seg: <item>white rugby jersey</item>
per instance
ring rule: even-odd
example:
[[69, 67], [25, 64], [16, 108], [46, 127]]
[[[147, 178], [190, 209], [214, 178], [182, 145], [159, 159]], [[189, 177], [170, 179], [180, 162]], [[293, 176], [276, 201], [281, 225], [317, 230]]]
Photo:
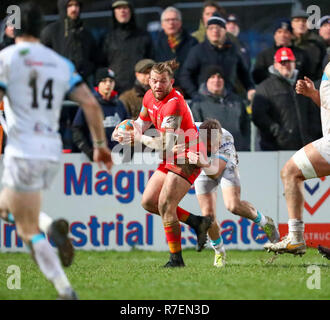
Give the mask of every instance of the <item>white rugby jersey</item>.
[[0, 88], [4, 89], [10, 105], [5, 105], [5, 113], [8, 130], [8, 138], [5, 150], [5, 155], [27, 158], [49, 159], [57, 161], [61, 154], [62, 145], [61, 138], [58, 132], [59, 120], [61, 108], [65, 95], [71, 91], [82, 79], [76, 72], [72, 63], [52, 50], [39, 43], [23, 42], [6, 48], [0, 52]]
[[[222, 129], [222, 140], [220, 145], [219, 148], [216, 153], [212, 154], [210, 158], [212, 159], [217, 158], [219, 158], [231, 165], [237, 166], [238, 164], [238, 157], [234, 144], [234, 139], [231, 133], [227, 130], [223, 128]], [[199, 128], [202, 123], [203, 122], [197, 122], [195, 123], [199, 131]], [[205, 174], [203, 170], [200, 174]]]
[[322, 128], [323, 136], [329, 136], [330, 134], [330, 61], [325, 68], [321, 83], [320, 89], [321, 107], [321, 116]]

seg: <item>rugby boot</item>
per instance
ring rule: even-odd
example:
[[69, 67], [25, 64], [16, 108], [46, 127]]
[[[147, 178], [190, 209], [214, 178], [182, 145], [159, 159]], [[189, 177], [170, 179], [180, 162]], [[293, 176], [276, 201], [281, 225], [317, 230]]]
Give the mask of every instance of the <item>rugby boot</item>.
[[318, 245], [318, 250], [319, 252], [323, 257], [328, 259], [329, 261], [330, 259], [330, 249], [322, 246], [320, 245]]
[[209, 217], [198, 217], [200, 220], [199, 224], [194, 228], [197, 238], [196, 250], [199, 252], [203, 250], [207, 241], [207, 232], [210, 227], [212, 223], [212, 219]]
[[221, 252], [221, 253], [218, 254], [218, 253], [215, 254], [214, 265], [215, 267], [219, 268], [223, 268], [225, 266], [226, 262], [226, 256], [225, 252]]
[[76, 293], [73, 289], [69, 288], [71, 289], [68, 289], [66, 293], [58, 296], [57, 300], [79, 300], [79, 299]]
[[163, 266], [166, 268], [182, 267], [186, 266], [185, 265], [183, 260], [181, 251], [177, 253], [172, 253], [170, 254], [170, 258], [168, 262]]
[[266, 243], [263, 248], [269, 252], [273, 252], [277, 254], [289, 253], [302, 256], [306, 251], [306, 244], [304, 240], [298, 243], [292, 243], [292, 241], [288, 235], [287, 234], [280, 242], [274, 243]]
[[58, 249], [59, 256], [63, 266], [66, 267], [70, 266], [72, 264], [74, 256], [74, 248], [72, 244], [71, 240], [68, 236], [69, 232], [69, 225], [67, 221], [63, 219], [59, 219], [54, 221], [53, 221], [49, 228], [48, 233], [49, 237], [54, 243]]
[[275, 243], [280, 241], [280, 235], [278, 230], [272, 218], [271, 218], [267, 216], [265, 217], [267, 221], [267, 222], [262, 228], [265, 233], [270, 241], [273, 243]]

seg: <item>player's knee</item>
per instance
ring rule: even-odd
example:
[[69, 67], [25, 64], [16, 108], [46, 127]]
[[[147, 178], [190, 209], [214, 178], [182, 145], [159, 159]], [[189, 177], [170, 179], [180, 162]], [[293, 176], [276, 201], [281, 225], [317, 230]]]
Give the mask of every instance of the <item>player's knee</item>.
[[226, 209], [230, 212], [234, 214], [239, 214], [239, 202], [235, 200], [231, 200], [233, 201], [226, 202], [225, 207], [226, 205]]
[[294, 165], [292, 161], [288, 161], [281, 170], [280, 174], [282, 181], [286, 181], [292, 179], [294, 180], [299, 178], [298, 170], [297, 169]]
[[214, 211], [210, 209], [209, 210], [205, 210], [203, 213], [204, 218], [205, 217], [208, 217], [212, 219], [213, 220], [215, 220], [216, 215]]
[[157, 204], [153, 199], [149, 198], [142, 198], [141, 204], [142, 206], [146, 211], [155, 212], [155, 208], [157, 208]]
[[166, 198], [162, 199], [159, 199], [158, 203], [158, 207], [160, 214], [160, 215], [164, 216], [170, 209], [171, 211], [171, 203], [170, 199]]

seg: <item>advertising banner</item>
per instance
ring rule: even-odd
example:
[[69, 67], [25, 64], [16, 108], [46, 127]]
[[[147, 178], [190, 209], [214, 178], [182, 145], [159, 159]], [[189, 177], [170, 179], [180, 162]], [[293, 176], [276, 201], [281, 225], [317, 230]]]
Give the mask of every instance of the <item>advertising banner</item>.
[[[87, 250], [108, 250], [127, 251], [133, 248], [144, 250], [168, 251], [168, 248], [161, 219], [158, 215], [146, 212], [141, 205], [142, 194], [149, 179], [158, 166], [155, 160], [155, 155], [149, 154], [135, 154], [133, 162], [114, 165], [111, 175], [87, 160], [83, 154], [63, 154], [63, 163], [50, 189], [44, 192], [42, 210], [54, 219], [63, 217], [69, 221], [72, 240], [76, 249]], [[239, 157], [239, 163], [241, 182], [241, 199], [251, 203], [262, 213], [273, 218], [276, 223], [280, 223], [281, 233], [285, 232], [288, 217], [280, 177], [280, 169], [290, 154], [273, 152], [240, 152]], [[263, 232], [253, 221], [234, 215], [226, 210], [222, 197], [221, 188], [219, 188], [217, 199], [217, 217], [221, 226], [224, 245], [229, 249], [262, 249], [264, 243], [268, 241]], [[329, 226], [329, 205], [324, 198], [329, 190], [329, 179], [316, 179], [316, 184], [312, 180], [307, 182], [312, 194], [307, 196], [304, 216], [306, 223], [306, 236], [315, 240], [318, 236], [317, 243], [328, 243], [322, 240], [327, 241]], [[17, 235], [15, 226], [0, 220], [0, 251], [27, 251], [26, 247]], [[189, 192], [180, 203], [181, 207], [197, 215], [201, 214], [193, 186]], [[195, 247], [196, 241], [194, 230], [182, 223], [182, 248]]]

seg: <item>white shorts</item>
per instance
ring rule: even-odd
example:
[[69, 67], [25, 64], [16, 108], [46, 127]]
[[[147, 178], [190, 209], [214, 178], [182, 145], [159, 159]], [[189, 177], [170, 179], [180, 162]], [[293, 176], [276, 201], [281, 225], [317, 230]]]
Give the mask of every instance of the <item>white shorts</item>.
[[216, 192], [219, 184], [220, 184], [222, 189], [235, 186], [240, 186], [240, 178], [239, 174], [238, 167], [231, 164], [227, 162], [227, 165], [221, 176], [216, 179], [213, 179], [204, 174], [200, 174], [196, 180], [194, 184], [195, 188], [196, 195], [209, 193]]
[[5, 186], [21, 192], [30, 192], [39, 191], [43, 189], [47, 189], [50, 185], [57, 173], [60, 166], [60, 162], [48, 160], [30, 159], [20, 158], [8, 156], [5, 155], [3, 162], [4, 166], [3, 174], [2, 179], [2, 184]]
[[317, 149], [323, 158], [330, 164], [330, 135], [328, 135], [326, 136], [321, 138], [313, 142], [312, 141], [313, 146]]

